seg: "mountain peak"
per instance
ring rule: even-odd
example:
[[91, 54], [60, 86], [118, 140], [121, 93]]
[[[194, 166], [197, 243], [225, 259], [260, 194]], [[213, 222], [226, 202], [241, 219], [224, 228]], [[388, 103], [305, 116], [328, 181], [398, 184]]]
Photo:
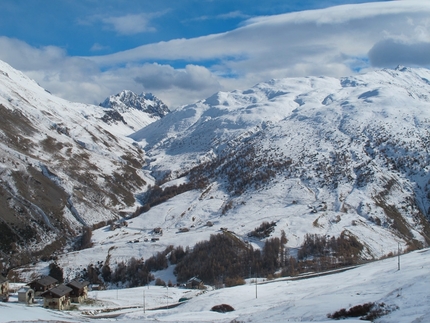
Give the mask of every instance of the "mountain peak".
[[121, 113], [127, 112], [131, 109], [134, 109], [148, 113], [150, 116], [155, 117], [161, 118], [170, 112], [167, 106], [158, 98], [151, 93], [146, 93], [136, 94], [129, 90], [124, 90], [119, 93], [115, 95], [112, 95], [107, 98], [101, 103], [99, 105], [105, 108], [114, 109]]

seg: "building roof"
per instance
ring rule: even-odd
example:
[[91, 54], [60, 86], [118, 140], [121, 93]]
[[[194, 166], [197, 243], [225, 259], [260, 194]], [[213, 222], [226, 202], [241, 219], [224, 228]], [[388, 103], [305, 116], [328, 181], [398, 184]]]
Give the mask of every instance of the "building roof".
[[65, 285], [59, 285], [41, 294], [42, 297], [50, 296], [54, 297], [59, 298], [68, 294], [72, 291], [72, 288], [69, 287]]
[[28, 291], [32, 291], [34, 290], [29, 287], [24, 286], [22, 287], [18, 290], [18, 294], [23, 293], [27, 293]]
[[196, 277], [193, 277], [191, 278], [186, 282], [190, 283], [194, 282], [196, 283], [200, 283], [203, 281], [201, 280], [200, 279]]
[[45, 276], [32, 282], [31, 284], [33, 283], [37, 283], [43, 286], [49, 286], [49, 285], [58, 283], [58, 280], [50, 276]]
[[79, 289], [85, 288], [84, 287], [89, 285], [89, 282], [87, 281], [82, 281], [74, 280], [66, 284], [68, 286], [72, 288]]

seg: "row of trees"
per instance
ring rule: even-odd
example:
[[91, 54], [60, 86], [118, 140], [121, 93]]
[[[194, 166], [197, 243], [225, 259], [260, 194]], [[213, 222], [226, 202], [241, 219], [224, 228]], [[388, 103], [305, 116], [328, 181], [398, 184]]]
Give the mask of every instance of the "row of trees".
[[[244, 278], [257, 276], [262, 277], [273, 277], [274, 275], [293, 276], [303, 272], [324, 270], [356, 263], [363, 248], [356, 238], [344, 232], [337, 238], [330, 238], [313, 234], [306, 235], [304, 242], [296, 257], [291, 256], [285, 246], [288, 241], [284, 231], [281, 231], [281, 237], [266, 238], [262, 249], [254, 249], [251, 244], [245, 242], [230, 232], [225, 232], [211, 235], [209, 240], [199, 242], [192, 248], [175, 247], [170, 246], [147, 260], [131, 258], [128, 262], [119, 262], [113, 271], [107, 263], [100, 267], [91, 266], [87, 268], [85, 278], [94, 283], [106, 282], [114, 284], [121, 284], [132, 287], [145, 285], [154, 280], [153, 272], [165, 269], [171, 264], [175, 264], [175, 274], [179, 283], [183, 283], [192, 277], [197, 276], [207, 284], [231, 286], [244, 283]], [[260, 227], [267, 228], [267, 224]]]
[[[211, 236], [209, 240], [198, 243], [192, 250], [188, 250], [174, 270], [178, 281], [182, 282], [196, 275], [207, 283], [217, 285], [220, 280], [227, 282], [231, 280], [238, 282], [242, 278], [257, 276], [272, 277], [276, 275], [287, 276], [293, 276], [304, 272], [325, 270], [358, 263], [363, 246], [356, 238], [344, 232], [338, 237], [329, 238], [313, 234], [306, 235], [304, 243], [299, 250], [296, 258], [290, 255], [285, 246], [288, 240], [283, 230], [280, 238], [274, 237], [266, 239], [262, 249], [255, 249], [249, 244], [243, 242], [228, 232]], [[267, 228], [267, 224], [260, 227]]]
[[298, 252], [297, 256], [298, 260], [304, 261], [308, 261], [312, 260], [314, 263], [318, 263], [322, 268], [320, 269], [329, 269], [333, 267], [352, 265], [357, 263], [364, 246], [353, 236], [344, 231], [340, 235], [339, 237], [328, 237], [315, 234], [306, 234], [304, 242]]
[[165, 269], [168, 267], [169, 263], [167, 255], [173, 255], [174, 246], [169, 246], [162, 252], [160, 252], [146, 260], [142, 259], [137, 259], [133, 257], [126, 262], [122, 261], [117, 264], [113, 271], [108, 263], [103, 264], [99, 263], [96, 265], [92, 264], [87, 267], [82, 274], [83, 278], [88, 280], [91, 283], [104, 283], [123, 284], [129, 287], [134, 287], [146, 285], [154, 280], [153, 272]]
[[254, 237], [259, 239], [263, 239], [264, 238], [269, 237], [274, 230], [276, 225], [276, 222], [273, 221], [271, 222], [264, 221], [260, 226], [256, 228], [247, 235], [250, 237]]

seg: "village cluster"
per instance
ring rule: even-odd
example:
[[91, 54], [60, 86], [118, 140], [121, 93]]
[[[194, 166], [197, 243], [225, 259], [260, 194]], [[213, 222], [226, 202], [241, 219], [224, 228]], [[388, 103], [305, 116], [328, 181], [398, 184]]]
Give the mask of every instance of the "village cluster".
[[[0, 274], [0, 301], [5, 302], [10, 301], [10, 295], [17, 295], [17, 302], [23, 304], [30, 305], [38, 303], [47, 309], [62, 310], [70, 310], [73, 304], [82, 304], [88, 297], [89, 289], [96, 290], [101, 290], [105, 288], [100, 285], [90, 285], [90, 282], [82, 280], [73, 280], [67, 283], [59, 284], [58, 280], [50, 276], [44, 276], [34, 280], [27, 284], [10, 284], [8, 279]], [[206, 290], [207, 286], [204, 285], [203, 281], [196, 277], [192, 277], [180, 287], [188, 289]], [[179, 303], [189, 298], [180, 298], [177, 303]]]
[[72, 303], [82, 303], [86, 298], [87, 300], [89, 281], [84, 281], [74, 280], [67, 283], [61, 284], [54, 278], [50, 276], [45, 276], [35, 280], [23, 286], [15, 292], [10, 286], [8, 280], [0, 274], [0, 299], [4, 302], [8, 301], [12, 291], [17, 293], [18, 298], [18, 302], [26, 304], [31, 304], [35, 303], [35, 298], [43, 299], [43, 307], [45, 308], [61, 310], [65, 310], [69, 309]]

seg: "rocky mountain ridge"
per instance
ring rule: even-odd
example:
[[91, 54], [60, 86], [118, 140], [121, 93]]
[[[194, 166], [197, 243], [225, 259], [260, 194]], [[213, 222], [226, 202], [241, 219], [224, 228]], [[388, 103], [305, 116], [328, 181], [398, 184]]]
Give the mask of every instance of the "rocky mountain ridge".
[[129, 133], [136, 131], [157, 120], [158, 120], [166, 115], [170, 112], [169, 108], [158, 98], [151, 93], [146, 93], [136, 94], [129, 90], [125, 90], [115, 95], [111, 95], [98, 105], [107, 109], [103, 118], [104, 122], [112, 123], [121, 122], [129, 127], [131, 132]]
[[[2, 211], [0, 215], [0, 265], [10, 267], [47, 257], [71, 244], [72, 240], [80, 236], [84, 227], [92, 227], [97, 224], [116, 219], [133, 212], [139, 204], [136, 200], [135, 195], [146, 189], [147, 178], [142, 169], [144, 162], [144, 153], [139, 146], [125, 135], [132, 132], [127, 124], [107, 122], [104, 118], [111, 109], [89, 105], [69, 102], [52, 95], [22, 73], [15, 70], [4, 62], [0, 62], [0, 115], [2, 120], [0, 128], [0, 203]], [[133, 111], [136, 120], [145, 120], [149, 122], [155, 120], [144, 111]], [[159, 99], [157, 103], [164, 107]]]

